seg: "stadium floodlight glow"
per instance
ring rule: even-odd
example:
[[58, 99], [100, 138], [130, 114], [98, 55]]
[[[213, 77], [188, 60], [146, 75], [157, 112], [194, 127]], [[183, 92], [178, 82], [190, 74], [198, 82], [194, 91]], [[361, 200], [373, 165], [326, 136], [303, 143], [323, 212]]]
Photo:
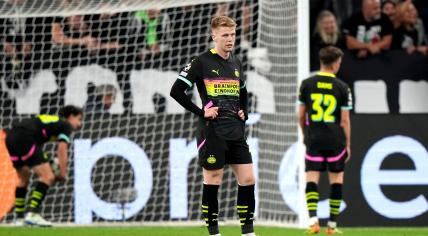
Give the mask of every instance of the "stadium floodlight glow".
[[[393, 201], [384, 194], [381, 188], [384, 185], [402, 186], [409, 185], [428, 185], [428, 153], [425, 147], [418, 141], [410, 137], [398, 135], [384, 138], [374, 144], [367, 153], [362, 164], [361, 173], [361, 183], [363, 195], [370, 206], [374, 210], [379, 214], [385, 217], [393, 219], [408, 219], [416, 217], [428, 211], [428, 204], [427, 200], [422, 194], [408, 201]], [[395, 153], [403, 153], [414, 162], [415, 170], [382, 170], [380, 169], [383, 162], [388, 156]]]
[[124, 138], [114, 137], [102, 139], [91, 147], [91, 140], [87, 139], [83, 139], [75, 140], [74, 147], [74, 154], [75, 160], [74, 164], [75, 176], [74, 186], [75, 192], [75, 223], [85, 224], [92, 223], [92, 217], [94, 212], [96, 216], [109, 220], [122, 220], [122, 213], [117, 203], [110, 203], [100, 199], [95, 193], [91, 185], [91, 178], [92, 170], [97, 161], [108, 155], [115, 155], [126, 159], [132, 167], [134, 172], [134, 187], [136, 191], [136, 200], [125, 204], [126, 211], [124, 217], [128, 218], [140, 212], [147, 202], [151, 194], [153, 182], [153, 174], [150, 162], [145, 152], [135, 143]]

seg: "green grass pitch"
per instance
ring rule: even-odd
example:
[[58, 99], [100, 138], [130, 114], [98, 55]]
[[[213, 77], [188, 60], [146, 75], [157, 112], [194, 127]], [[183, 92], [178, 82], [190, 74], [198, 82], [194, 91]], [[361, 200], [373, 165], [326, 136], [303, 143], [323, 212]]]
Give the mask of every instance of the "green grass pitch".
[[[136, 227], [133, 226], [129, 227], [64, 227], [42, 228], [32, 228], [0, 227], [0, 235], [3, 236], [87, 236], [172, 236], [202, 236], [207, 235], [206, 229], [203, 227]], [[342, 228], [343, 234], [345, 236], [428, 236], [428, 228]], [[299, 229], [282, 228], [274, 227], [256, 227], [255, 229], [258, 236], [301, 236], [305, 235], [303, 230]], [[220, 228], [222, 236], [239, 236], [240, 234], [239, 226], [225, 226]], [[323, 231], [318, 235], [326, 235]]]

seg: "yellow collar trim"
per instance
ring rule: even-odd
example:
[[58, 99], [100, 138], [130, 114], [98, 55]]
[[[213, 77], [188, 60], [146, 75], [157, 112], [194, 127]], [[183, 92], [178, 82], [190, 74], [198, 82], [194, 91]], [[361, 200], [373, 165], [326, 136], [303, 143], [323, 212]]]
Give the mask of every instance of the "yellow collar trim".
[[317, 73], [318, 74], [316, 75], [329, 77], [336, 78], [336, 75], [332, 73], [325, 72], [321, 72], [321, 71]]
[[213, 54], [217, 54], [217, 50], [216, 52], [215, 48], [211, 48], [213, 49], [210, 49], [210, 52]]

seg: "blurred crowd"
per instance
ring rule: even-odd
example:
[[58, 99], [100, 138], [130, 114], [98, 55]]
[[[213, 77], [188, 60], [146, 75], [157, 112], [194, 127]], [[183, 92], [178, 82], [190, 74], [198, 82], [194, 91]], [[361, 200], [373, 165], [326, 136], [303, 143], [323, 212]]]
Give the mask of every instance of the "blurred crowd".
[[379, 54], [389, 50], [403, 50], [410, 54], [418, 54], [427, 55], [428, 51], [427, 40], [424, 23], [421, 19], [417, 8], [412, 0], [360, 0], [361, 10], [353, 13], [345, 19], [342, 14], [340, 23], [337, 16], [331, 10], [323, 10], [318, 14], [311, 40], [311, 70], [315, 70], [319, 67], [318, 56], [318, 52], [320, 48], [331, 45], [348, 50], [353, 53], [355, 57], [362, 60], [371, 56]]
[[[57, 108], [64, 104], [65, 84], [67, 76], [75, 67], [96, 64], [114, 71], [117, 76], [117, 83], [123, 95], [123, 106], [126, 112], [130, 112], [133, 107], [130, 80], [131, 70], [150, 69], [177, 71], [194, 57], [212, 47], [209, 30], [210, 20], [214, 15], [228, 15], [237, 20], [237, 47], [235, 52], [243, 59], [245, 69], [249, 68], [246, 57], [248, 49], [257, 47], [257, 38], [258, 0], [247, 0], [219, 4], [215, 3], [164, 9], [153, 9], [136, 11], [85, 15], [64, 15], [60, 17], [32, 17], [0, 18], [0, 96], [3, 115], [14, 112], [14, 99], [9, 96], [7, 90], [25, 90], [28, 86], [29, 80], [40, 70], [49, 70], [54, 73], [58, 90], [53, 93], [43, 95], [41, 103], [42, 112], [55, 112]], [[311, 70], [319, 69], [318, 52], [320, 48], [329, 45], [337, 46], [350, 52], [357, 58], [362, 60], [389, 50], [402, 50], [410, 54], [428, 55], [428, 48], [424, 22], [416, 5], [422, 2], [426, 4], [425, 0], [311, 0], [311, 17], [314, 16], [311, 43]], [[88, 99], [86, 107], [87, 111], [108, 111], [114, 101], [117, 92], [109, 87], [88, 85]], [[51, 4], [53, 9], [59, 7], [65, 8], [84, 3], [80, 0], [33, 0]], [[32, 2], [21, 0], [0, 0], [0, 8], [5, 8], [4, 4], [15, 6]], [[155, 97], [154, 101], [166, 101], [163, 97]], [[424, 15], [428, 15], [426, 6]], [[84, 4], [92, 4], [91, 0]]]
[[[57, 92], [48, 95], [44, 102], [43, 107], [59, 107], [64, 103], [65, 81], [69, 73], [74, 67], [92, 64], [96, 64], [112, 70], [117, 74], [118, 83], [124, 95], [124, 107], [129, 112], [132, 106], [130, 83], [130, 71], [147, 68], [154, 68], [164, 70], [177, 70], [186, 64], [195, 56], [211, 47], [209, 28], [211, 17], [217, 15], [228, 15], [236, 19], [238, 24], [237, 33], [237, 53], [241, 53], [250, 47], [254, 46], [256, 37], [257, 1], [253, 0], [228, 3], [196, 5], [159, 10], [153, 9], [130, 12], [108, 13], [88, 15], [75, 15], [56, 17], [0, 18], [0, 76], [4, 81], [2, 91], [6, 89], [25, 89], [32, 74], [40, 70], [47, 69], [52, 70], [55, 75], [58, 88]], [[94, 88], [87, 91], [95, 93], [89, 98], [101, 101], [112, 99], [100, 99], [104, 96], [98, 94], [104, 91], [114, 94], [111, 89], [99, 88]], [[92, 101], [88, 101], [88, 110], [109, 109], [108, 105], [94, 105]], [[76, 0], [54, 0], [51, 4], [63, 4], [65, 8], [70, 4], [77, 4]], [[7, 0], [8, 4], [24, 4], [25, 1], [15, 0]], [[2, 92], [1, 97], [7, 96]], [[6, 104], [4, 99], [0, 103]], [[48, 110], [44, 112], [53, 112]]]

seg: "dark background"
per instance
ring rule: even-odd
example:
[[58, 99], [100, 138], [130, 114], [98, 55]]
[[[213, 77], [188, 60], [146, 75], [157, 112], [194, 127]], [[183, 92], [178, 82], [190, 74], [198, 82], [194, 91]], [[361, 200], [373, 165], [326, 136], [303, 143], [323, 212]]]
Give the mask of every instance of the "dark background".
[[[383, 138], [396, 135], [408, 136], [422, 143], [428, 151], [428, 137], [426, 121], [428, 120], [428, 115], [352, 115], [352, 157], [346, 168], [345, 174], [344, 197], [347, 204], [345, 211], [341, 214], [339, 219], [340, 225], [353, 226], [427, 226], [428, 218], [428, 212], [411, 219], [390, 219], [380, 215], [369, 206], [362, 194], [361, 185], [361, 165], [365, 156], [372, 145]], [[426, 185], [410, 186], [385, 186], [381, 188], [386, 196], [395, 201], [408, 201], [422, 194], [428, 199], [428, 182]], [[414, 163], [405, 155], [398, 152], [387, 157], [381, 165], [381, 169], [393, 169], [410, 170], [415, 169]]]

